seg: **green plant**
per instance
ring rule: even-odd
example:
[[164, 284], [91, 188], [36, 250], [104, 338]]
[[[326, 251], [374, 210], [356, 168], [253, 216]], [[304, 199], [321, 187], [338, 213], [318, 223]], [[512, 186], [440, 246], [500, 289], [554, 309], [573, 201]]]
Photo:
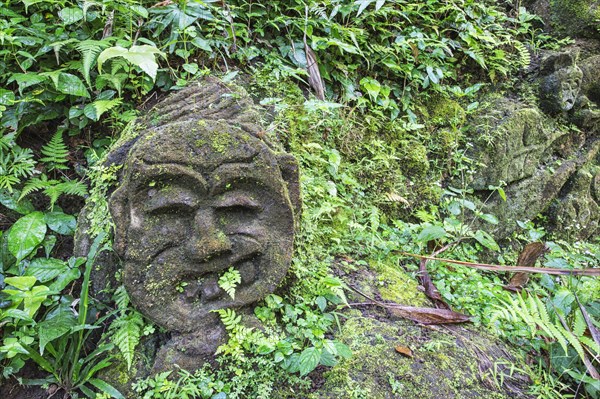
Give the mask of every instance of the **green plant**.
[[235, 297], [235, 289], [241, 281], [241, 276], [240, 272], [232, 267], [229, 269], [219, 278], [218, 283], [219, 287], [222, 288], [233, 300]]
[[[0, 314], [0, 318], [12, 336], [4, 335], [4, 346], [0, 347], [0, 357], [10, 360], [9, 368], [13, 373], [29, 358], [50, 374], [42, 383], [55, 383], [69, 395], [73, 392], [80, 391], [91, 399], [96, 396], [90, 386], [109, 393], [116, 398], [122, 398], [119, 392], [104, 381], [94, 378], [97, 372], [111, 365], [110, 359], [104, 357], [112, 348], [113, 344], [99, 344], [92, 350], [86, 347], [91, 334], [110, 314], [100, 318], [92, 324], [89, 316], [89, 294], [90, 274], [96, 255], [107, 247], [98, 248], [103, 238], [99, 236], [92, 245], [87, 259], [71, 259], [68, 263], [50, 259], [31, 262], [26, 271], [26, 275], [4, 278], [7, 287], [1, 290], [10, 306]], [[79, 276], [79, 266], [86, 263], [79, 298], [74, 298], [67, 294], [59, 294], [64, 287]], [[18, 251], [12, 251], [17, 259], [22, 259], [27, 251], [30, 251], [33, 243], [24, 238]], [[28, 226], [42, 230], [41, 225], [40, 214], [35, 212], [29, 215]], [[58, 296], [45, 307], [43, 317], [34, 319], [44, 302], [53, 295]], [[39, 283], [55, 280], [49, 286]], [[72, 307], [77, 306], [79, 311], [75, 312]]]
[[20, 147], [15, 143], [16, 133], [9, 133], [4, 135], [0, 139], [0, 189], [6, 189], [11, 193], [14, 186], [18, 185], [23, 179], [33, 175], [35, 165], [32, 150]]

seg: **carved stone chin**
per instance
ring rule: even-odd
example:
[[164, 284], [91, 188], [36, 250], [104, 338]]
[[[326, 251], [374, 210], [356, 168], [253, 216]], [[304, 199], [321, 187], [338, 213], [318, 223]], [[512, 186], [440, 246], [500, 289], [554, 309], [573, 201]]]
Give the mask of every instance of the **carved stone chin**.
[[[253, 117], [251, 103], [245, 98], [231, 106], [237, 107], [237, 113], [220, 106], [202, 108], [197, 105], [203, 94], [214, 96], [215, 89], [226, 95], [229, 89], [218, 81], [208, 80], [198, 86], [186, 89], [188, 96], [179, 93], [156, 105], [158, 124], [147, 126], [129, 147], [125, 160], [120, 184], [109, 199], [110, 210], [115, 223], [115, 249], [123, 261], [122, 280], [135, 307], [147, 317], [170, 333], [172, 340], [158, 352], [157, 368], [171, 367], [174, 362], [185, 368], [199, 367], [225, 339], [225, 333], [214, 311], [227, 308], [246, 308], [273, 292], [283, 279], [290, 265], [293, 248], [295, 214], [299, 204], [297, 164], [289, 155], [275, 152], [270, 144], [260, 139], [255, 125], [246, 123]], [[236, 269], [242, 277], [233, 298], [218, 286], [219, 278], [230, 269]], [[187, 109], [190, 114], [180, 113], [181, 109]]]

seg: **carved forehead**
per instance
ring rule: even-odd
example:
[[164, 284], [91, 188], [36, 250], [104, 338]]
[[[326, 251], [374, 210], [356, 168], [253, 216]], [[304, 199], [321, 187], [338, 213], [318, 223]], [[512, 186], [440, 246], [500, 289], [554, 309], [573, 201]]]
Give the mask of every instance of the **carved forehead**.
[[[124, 182], [130, 192], [136, 188], [146, 186], [153, 180], [173, 181], [190, 180], [191, 186], [202, 187], [208, 191], [218, 190], [221, 185], [236, 181], [243, 183], [254, 184], [259, 188], [274, 190], [284, 195], [284, 184], [276, 156], [261, 140], [245, 132], [218, 121], [202, 121], [202, 123], [194, 122], [185, 122], [154, 131], [147, 132], [133, 147], [128, 160]], [[192, 180], [197, 180], [199, 184], [194, 184]]]
[[241, 130], [229, 125], [224, 121], [216, 121], [202, 120], [198, 121], [189, 121], [169, 125], [148, 131], [134, 146], [130, 155], [130, 159], [139, 160], [147, 164], [170, 163], [184, 165], [203, 171], [211, 171], [223, 164], [234, 163], [249, 163], [258, 162], [271, 164], [275, 162], [270, 150], [261, 140]]

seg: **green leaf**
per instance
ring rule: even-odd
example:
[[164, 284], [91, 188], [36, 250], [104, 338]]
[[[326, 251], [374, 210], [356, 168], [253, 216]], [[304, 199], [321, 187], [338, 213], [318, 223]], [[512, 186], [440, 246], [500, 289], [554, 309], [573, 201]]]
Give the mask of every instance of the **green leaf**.
[[496, 251], [500, 249], [498, 245], [492, 236], [488, 234], [488, 233], [478, 229], [474, 235], [474, 238], [482, 245], [489, 249]]
[[439, 239], [445, 237], [447, 233], [442, 227], [438, 226], [426, 226], [421, 232], [417, 238], [417, 241], [422, 242], [427, 242], [433, 240]]
[[29, 200], [23, 199], [19, 201], [18, 199], [21, 193], [15, 189], [11, 194], [6, 190], [2, 189], [0, 192], [0, 203], [9, 209], [13, 210], [23, 215], [31, 213], [35, 211], [34, 207]]
[[143, 320], [141, 316], [138, 312], [134, 312], [133, 314], [123, 317], [118, 318], [111, 326], [111, 330], [114, 330], [111, 340], [119, 349], [127, 363], [128, 370], [130, 370], [135, 356], [135, 349], [139, 342], [143, 325]]
[[350, 348], [347, 345], [340, 342], [334, 341], [334, 345], [336, 349], [338, 356], [342, 357], [343, 358], [348, 359], [352, 357], [352, 352]]
[[14, 287], [20, 290], [26, 291], [30, 289], [37, 281], [35, 277], [31, 276], [19, 276], [17, 277], [8, 277], [4, 280], [6, 284]]
[[155, 81], [158, 68], [155, 58], [155, 53], [165, 58], [165, 54], [155, 47], [148, 45], [142, 45], [140, 46], [132, 46], [129, 50], [120, 46], [113, 46], [102, 51], [98, 57], [98, 69], [100, 73], [101, 71], [103, 63], [109, 59], [117, 57], [122, 57], [132, 64], [138, 67]]
[[9, 106], [12, 105], [15, 99], [15, 95], [12, 91], [0, 88], [0, 105], [5, 105]]
[[306, 375], [315, 369], [318, 365], [320, 361], [321, 357], [321, 350], [314, 347], [310, 347], [305, 349], [300, 355], [298, 360], [299, 364], [299, 371], [301, 376]]
[[65, 273], [62, 273], [56, 277], [55, 281], [49, 286], [50, 290], [60, 292], [69, 284], [73, 281], [77, 279], [81, 276], [81, 271], [77, 268], [68, 269]]
[[88, 382], [101, 391], [109, 394], [112, 398], [117, 399], [125, 399], [125, 397], [115, 388], [111, 385], [102, 380], [95, 378], [91, 378]]
[[74, 233], [76, 226], [76, 219], [73, 215], [69, 215], [62, 212], [50, 212], [45, 215], [45, 220], [49, 228], [54, 231], [60, 234], [65, 235], [71, 235]]
[[98, 121], [103, 113], [121, 104], [122, 100], [118, 98], [117, 99], [107, 100], [97, 100], [85, 106], [84, 111], [85, 116], [94, 121]]
[[320, 363], [321, 364], [327, 367], [334, 367], [337, 363], [335, 356], [325, 349], [321, 354]]
[[489, 223], [496, 225], [499, 223], [497, 217], [492, 214], [479, 214], [478, 216]]
[[35, 250], [44, 239], [47, 230], [43, 212], [38, 211], [29, 214], [22, 217], [13, 224], [8, 235], [8, 249], [17, 260], [17, 264]]
[[369, 77], [364, 77], [366, 78], [361, 79], [360, 84], [370, 97], [374, 102], [377, 98], [381, 90], [381, 85], [378, 81], [374, 79]]
[[57, 82], [55, 84], [57, 90], [62, 93], [79, 97], [89, 98], [90, 96], [84, 84], [79, 77], [65, 72], [59, 74]]
[[68, 268], [67, 264], [62, 260], [51, 258], [36, 258], [31, 261], [25, 272], [25, 276], [33, 276], [41, 283], [45, 283], [55, 278], [66, 271]]
[[45, 346], [50, 342], [66, 334], [77, 324], [77, 320], [71, 308], [67, 305], [62, 304], [49, 315], [47, 319], [38, 324], [38, 334], [39, 338], [40, 354], [43, 355]]
[[70, 8], [65, 8], [59, 11], [58, 14], [65, 24], [65, 25], [69, 25], [77, 22], [83, 19], [84, 14], [82, 9], [77, 7], [68, 7]]

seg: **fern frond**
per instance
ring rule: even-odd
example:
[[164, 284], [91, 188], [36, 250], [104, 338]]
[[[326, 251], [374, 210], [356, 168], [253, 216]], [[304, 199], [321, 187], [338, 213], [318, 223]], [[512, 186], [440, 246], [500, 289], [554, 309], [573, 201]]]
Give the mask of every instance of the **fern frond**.
[[599, 345], [592, 339], [586, 336], [580, 336], [579, 338], [580, 342], [588, 348], [589, 348], [590, 352], [591, 352], [592, 356], [597, 357], [595, 356], [600, 356], [600, 345]]
[[32, 193], [40, 190], [44, 190], [53, 185], [60, 183], [58, 180], [48, 180], [46, 175], [43, 175], [40, 177], [33, 178], [27, 181], [23, 188], [20, 196], [18, 200], [19, 201], [25, 197]]
[[220, 317], [227, 330], [232, 330], [236, 328], [240, 324], [241, 320], [241, 316], [238, 316], [234, 310], [228, 308], [226, 309], [222, 309], [216, 310]]
[[134, 311], [133, 313], [120, 317], [113, 322], [110, 327], [113, 333], [110, 339], [119, 349], [127, 363], [128, 369], [130, 371], [135, 355], [135, 349], [139, 343], [141, 335], [141, 331], [144, 323], [141, 314]]
[[565, 337], [578, 354], [581, 360], [585, 362], [585, 353], [580, 341], [572, 332], [568, 330], [561, 326], [557, 326], [561, 331], [564, 335]]
[[101, 51], [110, 46], [110, 43], [104, 40], [84, 40], [76, 45], [76, 49], [81, 53], [82, 59], [82, 73], [88, 85], [91, 87], [90, 72], [95, 63], [97, 58]]
[[122, 310], [120, 311], [126, 310], [130, 302], [130, 299], [128, 294], [124, 286], [122, 284], [115, 292], [113, 296], [113, 299], [116, 305], [117, 309]]
[[46, 156], [40, 159], [41, 162], [48, 164], [49, 170], [58, 169], [67, 169], [68, 167], [66, 164], [68, 161], [67, 157], [69, 156], [68, 148], [63, 141], [62, 132], [57, 132], [51, 139], [49, 143], [41, 148], [41, 153]]
[[86, 185], [80, 182], [75, 180], [69, 181], [63, 181], [45, 188], [43, 193], [48, 196], [50, 200], [50, 204], [49, 208], [53, 209], [54, 205], [60, 196], [64, 194], [84, 197], [87, 193], [87, 189]]
[[573, 333], [576, 337], [582, 337], [587, 328], [587, 324], [585, 320], [581, 311], [582, 310], [576, 309], [571, 328]]
[[56, 186], [58, 186], [62, 194], [73, 195], [83, 197], [87, 196], [87, 186], [80, 181], [74, 180], [70, 180], [68, 181], [64, 181]]
[[525, 69], [529, 67], [531, 63], [531, 55], [528, 48], [521, 42], [519, 41], [513, 41], [512, 43], [517, 52], [519, 59], [519, 63], [521, 67]]

